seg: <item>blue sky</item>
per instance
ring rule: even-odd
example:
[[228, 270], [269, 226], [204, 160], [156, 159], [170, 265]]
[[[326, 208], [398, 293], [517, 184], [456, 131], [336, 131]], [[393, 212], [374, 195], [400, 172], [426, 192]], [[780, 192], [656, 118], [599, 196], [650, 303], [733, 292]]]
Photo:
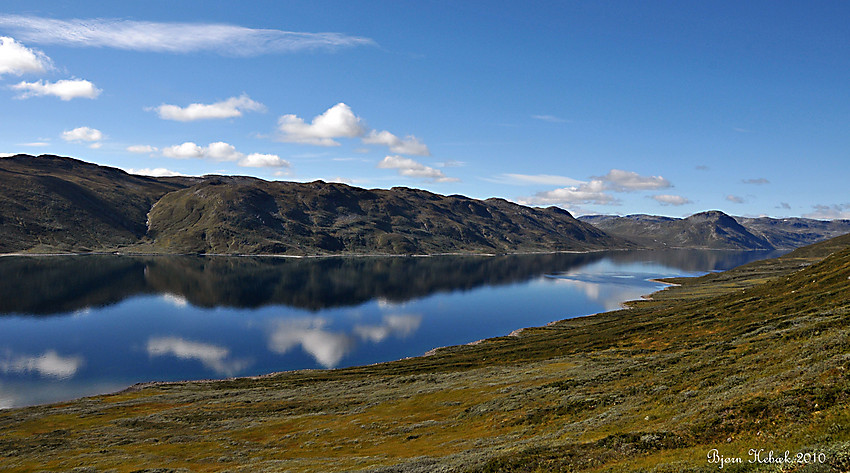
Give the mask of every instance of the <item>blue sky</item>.
[[502, 2], [138, 1], [116, 2], [4, 0], [0, 9], [0, 154], [59, 154], [144, 174], [245, 174], [267, 179], [339, 181], [366, 188], [417, 187], [443, 194], [462, 194], [477, 198], [498, 197], [532, 205], [558, 205], [578, 215], [591, 213], [685, 215], [714, 208], [736, 215], [802, 216], [850, 219], [847, 179], [850, 171], [850, 2], [741, 2]]

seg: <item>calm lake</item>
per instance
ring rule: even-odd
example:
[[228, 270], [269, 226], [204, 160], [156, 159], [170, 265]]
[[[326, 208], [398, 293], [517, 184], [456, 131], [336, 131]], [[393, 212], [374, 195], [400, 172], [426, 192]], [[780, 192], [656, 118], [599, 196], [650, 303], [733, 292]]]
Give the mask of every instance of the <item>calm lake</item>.
[[0, 269], [0, 408], [46, 403], [119, 390], [138, 382], [221, 378], [306, 368], [334, 368], [373, 363], [420, 355], [433, 348], [504, 335], [516, 329], [618, 308], [623, 301], [634, 299], [664, 287], [648, 279], [722, 270], [778, 253], [670, 250], [629, 252], [495, 256], [277, 258], [270, 257], [104, 256], [1, 257]]

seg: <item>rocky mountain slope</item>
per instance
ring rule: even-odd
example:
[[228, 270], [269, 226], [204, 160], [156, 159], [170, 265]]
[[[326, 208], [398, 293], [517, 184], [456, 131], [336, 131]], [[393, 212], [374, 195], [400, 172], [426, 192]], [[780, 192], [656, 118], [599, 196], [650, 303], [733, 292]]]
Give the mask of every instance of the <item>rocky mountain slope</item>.
[[19, 252], [119, 251], [153, 253], [285, 254], [290, 255], [382, 253], [395, 254], [466, 252], [487, 253], [625, 248], [635, 246], [572, 217], [567, 211], [553, 207], [542, 209], [526, 207], [498, 199], [477, 200], [458, 195], [444, 196], [414, 189], [369, 190], [318, 181], [310, 183], [272, 182], [247, 177], [155, 178], [131, 175], [121, 170], [62, 157], [19, 155], [0, 159], [0, 253]]

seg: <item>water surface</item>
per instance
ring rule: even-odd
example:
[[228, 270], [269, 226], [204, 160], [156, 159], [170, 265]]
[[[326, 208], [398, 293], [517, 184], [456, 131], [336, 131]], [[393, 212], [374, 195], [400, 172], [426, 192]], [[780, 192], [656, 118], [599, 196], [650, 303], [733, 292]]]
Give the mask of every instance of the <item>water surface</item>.
[[219, 378], [306, 368], [333, 368], [373, 363], [420, 355], [434, 347], [466, 343], [553, 321], [618, 308], [622, 302], [662, 288], [650, 278], [698, 274], [726, 269], [775, 253], [670, 250], [660, 251], [494, 256], [287, 258], [258, 257], [102, 256], [0, 257], [0, 407], [30, 405], [119, 390], [137, 382]]

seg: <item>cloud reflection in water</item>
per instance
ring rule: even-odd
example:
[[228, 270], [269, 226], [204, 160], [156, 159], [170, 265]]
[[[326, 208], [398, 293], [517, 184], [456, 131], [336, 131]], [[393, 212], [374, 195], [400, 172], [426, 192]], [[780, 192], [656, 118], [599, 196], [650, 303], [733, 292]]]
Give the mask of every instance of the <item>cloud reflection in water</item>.
[[321, 365], [327, 368], [336, 367], [346, 355], [356, 347], [357, 339], [374, 343], [378, 343], [391, 336], [402, 338], [407, 337], [418, 329], [421, 323], [422, 315], [385, 315], [381, 325], [355, 325], [352, 329], [353, 334], [327, 329], [330, 323], [327, 318], [320, 317], [279, 320], [274, 325], [268, 341], [269, 350], [279, 354], [285, 354], [299, 345]]
[[182, 359], [192, 359], [200, 361], [204, 366], [221, 375], [232, 376], [247, 368], [250, 364], [249, 360], [239, 359], [228, 359], [231, 351], [225, 347], [187, 340], [177, 337], [153, 337], [148, 340], [147, 349], [148, 356], [165, 356], [170, 355]]
[[74, 376], [84, 363], [84, 359], [79, 356], [61, 356], [54, 350], [49, 350], [42, 354], [37, 356], [15, 356], [10, 352], [6, 353], [5, 359], [0, 359], [0, 372], [23, 374], [33, 372], [38, 373], [40, 376], [64, 379]]

